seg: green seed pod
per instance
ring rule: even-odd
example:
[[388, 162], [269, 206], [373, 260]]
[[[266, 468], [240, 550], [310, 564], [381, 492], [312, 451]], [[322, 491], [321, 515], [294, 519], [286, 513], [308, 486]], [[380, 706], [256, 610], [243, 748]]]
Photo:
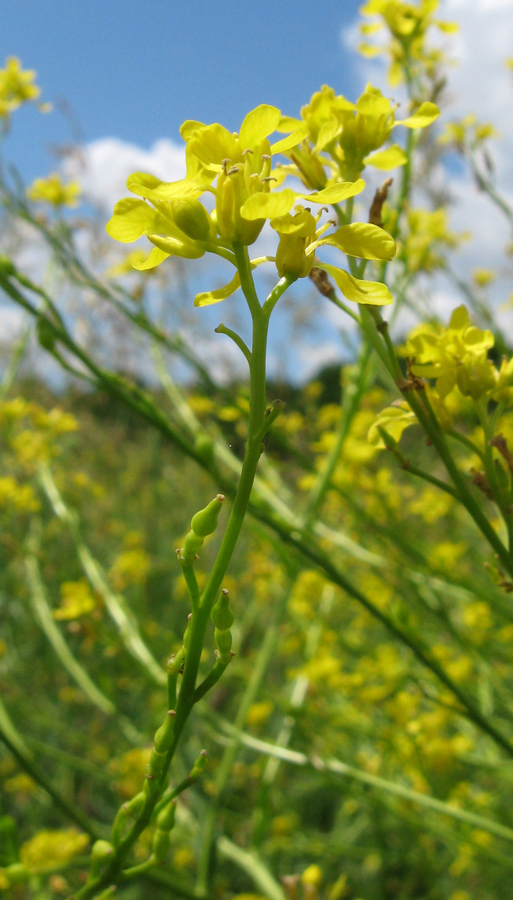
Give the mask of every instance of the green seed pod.
[[150, 755], [149, 766], [148, 770], [149, 774], [155, 776], [159, 776], [163, 771], [165, 766], [166, 758], [166, 753], [161, 753], [154, 748], [153, 748]]
[[213, 533], [216, 529], [221, 506], [225, 498], [223, 494], [217, 494], [216, 498], [209, 503], [206, 507], [198, 512], [192, 517], [191, 524], [191, 528], [194, 533], [200, 537], [203, 538]]
[[157, 815], [157, 828], [163, 831], [170, 832], [174, 826], [176, 811], [176, 801], [172, 801]]
[[229, 600], [229, 594], [227, 590], [223, 589], [211, 613], [211, 619], [214, 625], [217, 629], [226, 630], [230, 629], [234, 621], [234, 617]]
[[210, 223], [208, 214], [198, 199], [172, 200], [171, 203], [173, 219], [180, 230], [190, 238], [194, 240], [199, 240], [203, 241], [208, 240], [210, 233]]
[[222, 661], [230, 658], [230, 654], [232, 647], [232, 635], [231, 631], [221, 631], [217, 627], [214, 632], [214, 639]]
[[91, 860], [95, 862], [100, 862], [104, 860], [112, 854], [114, 849], [111, 843], [105, 840], [97, 840], [93, 845], [91, 851]]
[[164, 722], [156, 732], [154, 738], [154, 745], [156, 750], [160, 753], [168, 751], [172, 745], [174, 737], [174, 723], [175, 713], [173, 710], [169, 710], [164, 721]]
[[202, 750], [200, 754], [196, 760], [194, 765], [189, 775], [189, 781], [193, 782], [197, 780], [200, 776], [206, 767], [208, 762], [206, 750]]
[[192, 531], [189, 531], [185, 538], [183, 547], [179, 557], [180, 561], [186, 565], [191, 565], [194, 563], [195, 559], [203, 544], [203, 538], [199, 536]]
[[123, 805], [125, 811], [127, 816], [134, 819], [138, 817], [142, 810], [146, 802], [146, 797], [142, 791], [134, 796], [131, 800]]
[[152, 845], [152, 854], [156, 863], [162, 863], [164, 860], [169, 850], [170, 844], [170, 839], [169, 832], [157, 829], [154, 834]]

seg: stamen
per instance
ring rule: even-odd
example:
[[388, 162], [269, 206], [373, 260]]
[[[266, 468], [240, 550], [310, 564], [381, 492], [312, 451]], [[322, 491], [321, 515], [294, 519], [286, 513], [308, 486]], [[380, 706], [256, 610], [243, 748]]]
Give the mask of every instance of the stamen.
[[222, 160], [222, 165], [224, 173], [227, 174], [227, 168], [228, 166], [231, 162], [231, 160], [227, 158], [226, 158]]
[[242, 155], [249, 154], [254, 154], [254, 151], [250, 148], [246, 148], [246, 149], [242, 151]]
[[238, 166], [232, 166], [225, 174], [229, 176], [238, 173], [240, 170]]
[[[260, 180], [263, 184], [264, 182], [277, 181], [277, 178], [276, 178], [272, 176], [268, 176], [260, 179]], [[257, 176], [256, 176], [257, 178], [259, 177]]]

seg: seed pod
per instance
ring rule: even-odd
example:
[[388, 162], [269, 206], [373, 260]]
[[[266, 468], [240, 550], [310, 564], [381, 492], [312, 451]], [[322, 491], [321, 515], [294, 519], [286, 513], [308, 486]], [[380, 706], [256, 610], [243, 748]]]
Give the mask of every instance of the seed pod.
[[185, 538], [184, 545], [181, 551], [179, 560], [187, 565], [192, 565], [197, 555], [203, 544], [203, 538], [191, 531], [189, 531]]
[[230, 657], [232, 644], [232, 636], [229, 630], [224, 631], [224, 630], [215, 629], [214, 636], [215, 642], [221, 658], [223, 662]]
[[198, 780], [198, 779], [206, 767], [208, 762], [206, 750], [202, 750], [195, 762], [195, 763], [188, 777], [191, 782]]
[[225, 498], [223, 494], [217, 494], [216, 498], [209, 503], [206, 507], [198, 512], [192, 517], [191, 524], [191, 530], [198, 536], [203, 538], [213, 533], [216, 529], [221, 506]]
[[169, 750], [172, 745], [174, 737], [174, 720], [175, 714], [173, 710], [169, 710], [164, 721], [164, 722], [156, 732], [154, 738], [154, 747], [159, 753], [163, 753]]
[[154, 834], [152, 845], [152, 853], [155, 863], [159, 863], [163, 862], [169, 850], [170, 844], [170, 839], [169, 832], [157, 829]]
[[161, 775], [164, 769], [166, 760], [166, 753], [161, 753], [154, 748], [153, 748], [151, 752], [148, 767], [148, 773], [154, 776], [158, 776]]
[[144, 793], [140, 792], [133, 797], [130, 801], [123, 805], [127, 816], [134, 819], [138, 817], [144, 806], [146, 802], [146, 798]]
[[172, 801], [157, 815], [157, 828], [163, 831], [171, 831], [174, 825], [176, 812], [176, 801]]
[[92, 862], [99, 863], [103, 861], [113, 854], [114, 849], [111, 843], [105, 840], [97, 840], [93, 845], [91, 852], [91, 858]]
[[217, 629], [226, 630], [230, 629], [234, 621], [234, 616], [230, 605], [228, 592], [225, 588], [221, 593], [211, 613], [211, 619], [214, 625]]

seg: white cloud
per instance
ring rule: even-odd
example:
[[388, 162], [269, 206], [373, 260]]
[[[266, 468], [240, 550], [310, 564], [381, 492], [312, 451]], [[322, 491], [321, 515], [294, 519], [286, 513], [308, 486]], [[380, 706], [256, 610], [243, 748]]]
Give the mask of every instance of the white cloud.
[[148, 172], [165, 181], [175, 181], [185, 176], [185, 157], [183, 148], [168, 139], [159, 139], [147, 150], [116, 138], [102, 138], [87, 144], [65, 160], [63, 167], [65, 175], [70, 178], [76, 178], [82, 185], [85, 199], [104, 209], [110, 211], [118, 200], [127, 195], [126, 180], [131, 173], [137, 171]]

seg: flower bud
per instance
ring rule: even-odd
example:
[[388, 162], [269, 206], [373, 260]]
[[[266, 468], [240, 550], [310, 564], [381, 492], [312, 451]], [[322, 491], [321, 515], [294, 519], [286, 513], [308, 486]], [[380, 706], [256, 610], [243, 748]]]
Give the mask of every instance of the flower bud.
[[314, 264], [314, 254], [306, 255], [305, 251], [315, 238], [317, 222], [308, 210], [300, 208], [294, 215], [288, 214], [271, 220], [272, 227], [278, 232], [280, 239], [276, 255], [276, 266], [279, 276], [289, 275], [299, 278], [308, 276]]
[[208, 240], [210, 233], [210, 222], [208, 214], [199, 200], [190, 198], [171, 201], [172, 212], [173, 218], [176, 224], [185, 235], [193, 240], [199, 240], [203, 241]]

